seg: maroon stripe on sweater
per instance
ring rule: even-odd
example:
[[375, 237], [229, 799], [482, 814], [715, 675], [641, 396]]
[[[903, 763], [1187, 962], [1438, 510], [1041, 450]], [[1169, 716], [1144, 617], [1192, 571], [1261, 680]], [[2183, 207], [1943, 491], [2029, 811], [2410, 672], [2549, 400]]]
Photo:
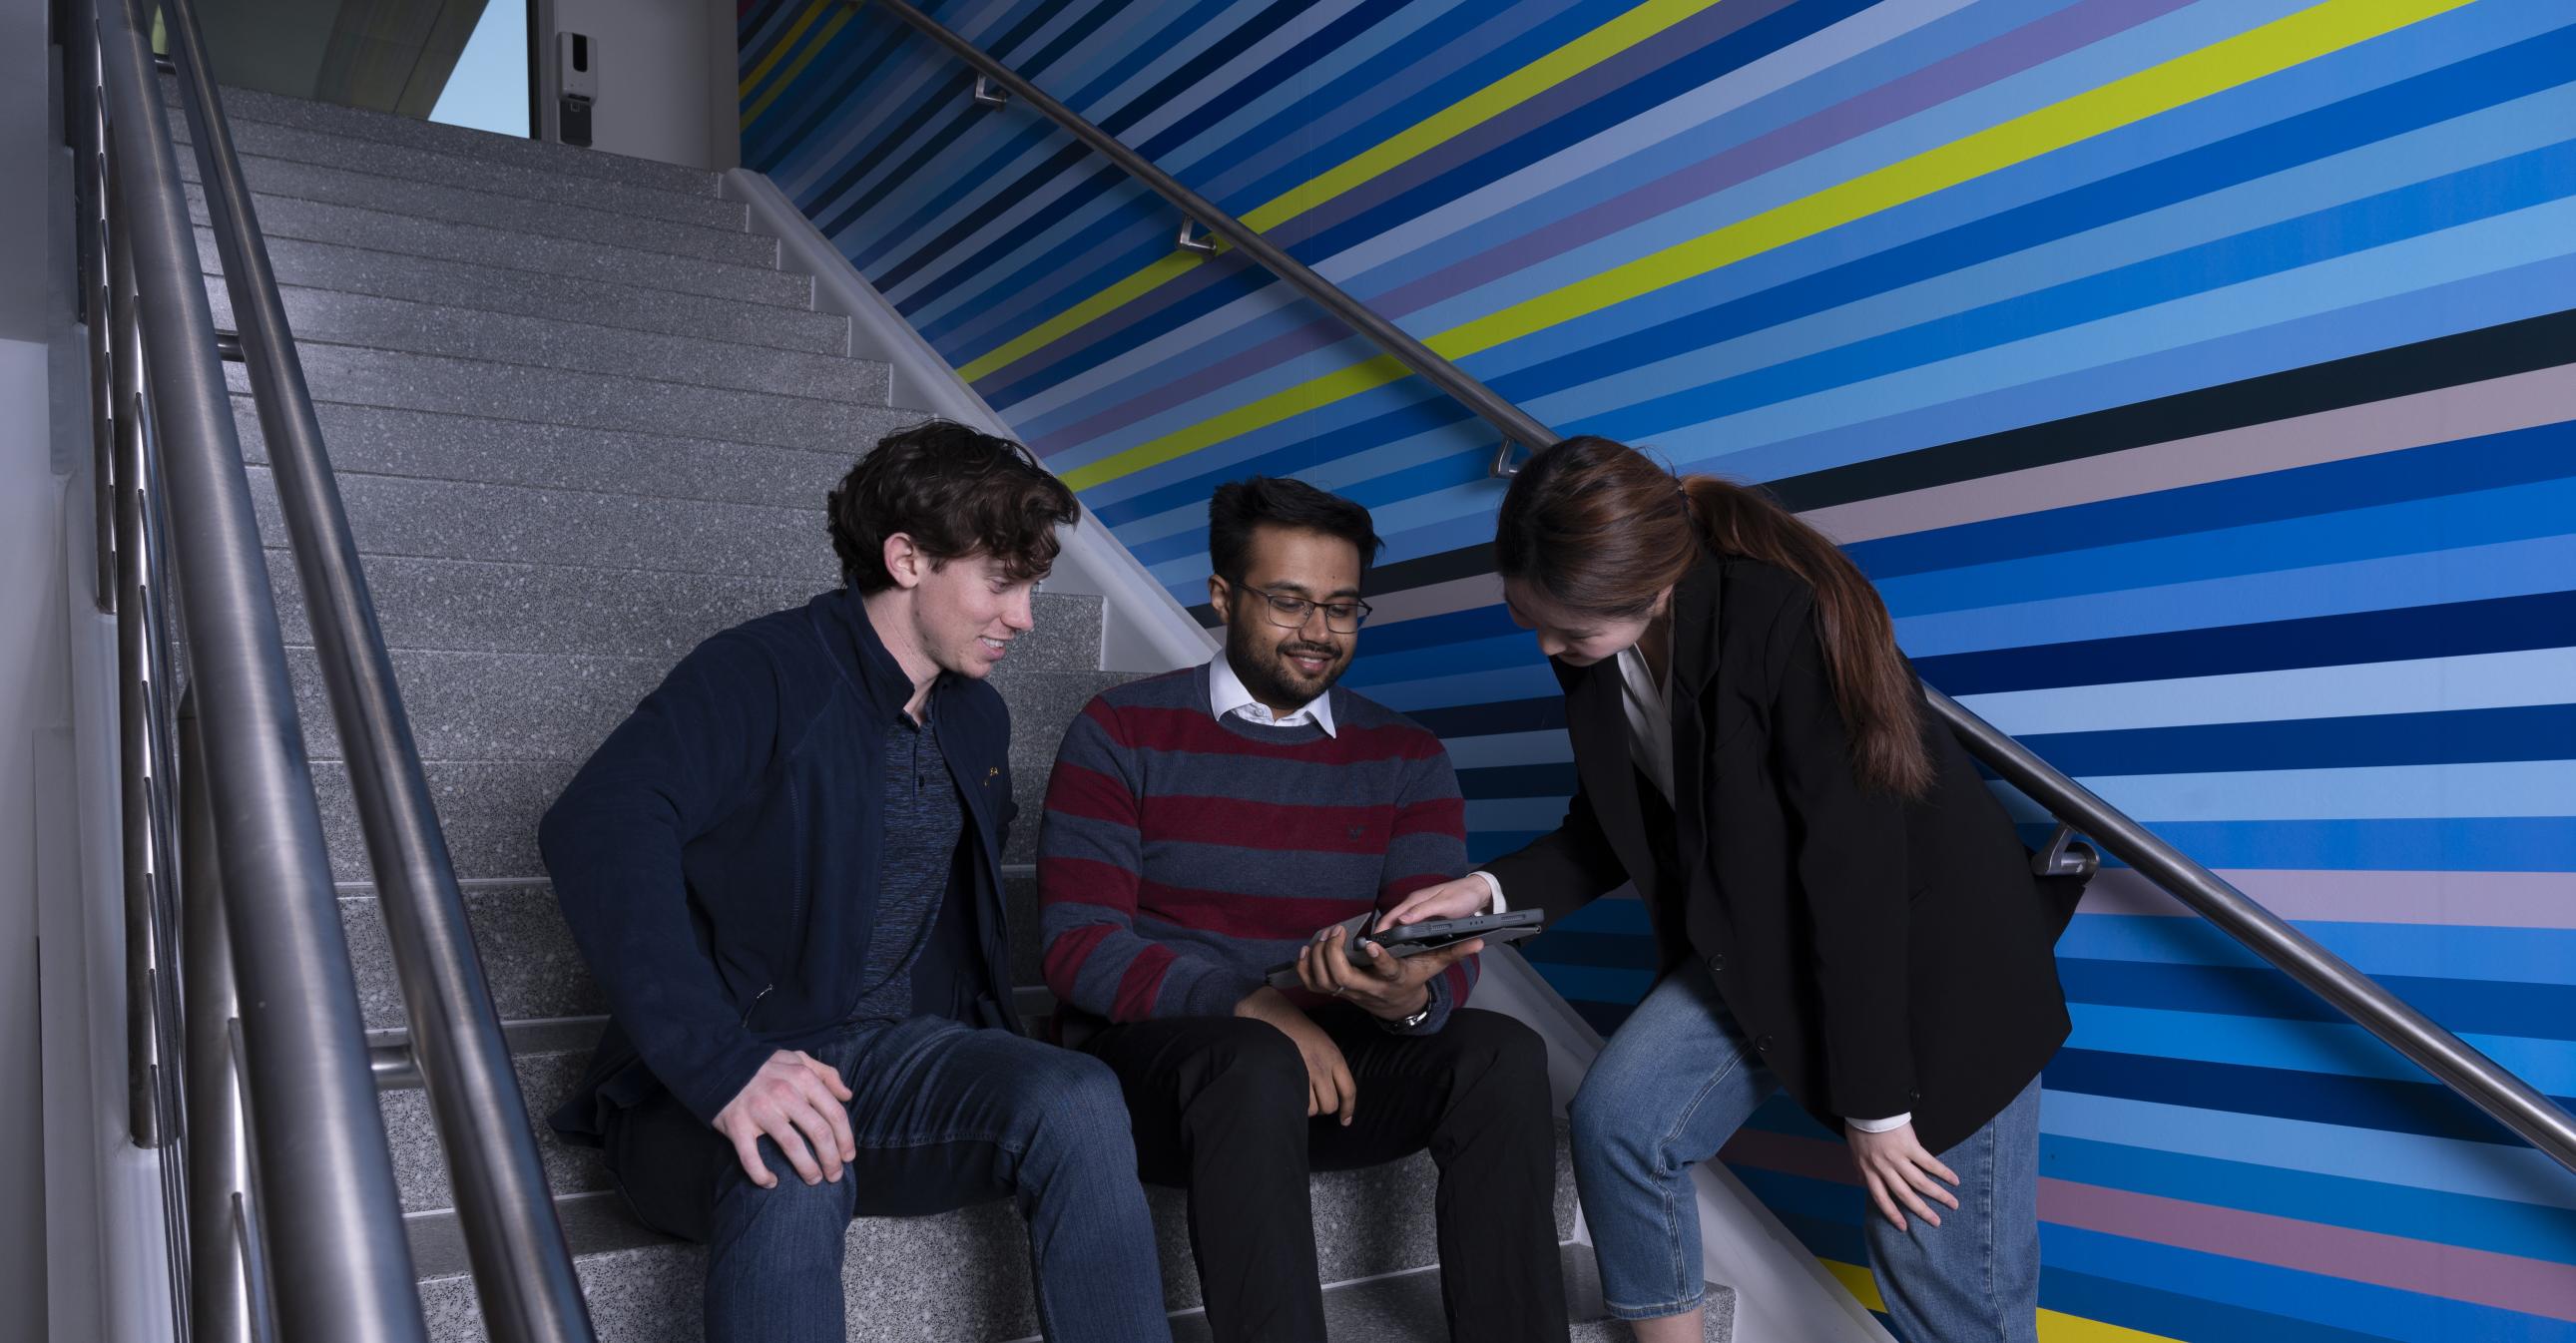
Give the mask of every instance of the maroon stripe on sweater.
[[1202, 706], [1174, 708], [1128, 706], [1114, 710], [1114, 718], [1104, 722], [1117, 745], [1134, 750], [1202, 753], [1352, 764], [1391, 760], [1419, 760], [1440, 749], [1438, 739], [1417, 726], [1400, 722], [1376, 727], [1339, 724], [1337, 734], [1309, 741], [1275, 742], [1260, 740], [1225, 727]]
[[1121, 1021], [1142, 1020], [1149, 1017], [1166, 969], [1175, 959], [1175, 953], [1162, 945], [1152, 945], [1138, 953], [1121, 977], [1111, 1019]]
[[1070, 1000], [1083, 963], [1098, 944], [1118, 930], [1115, 924], [1100, 923], [1075, 929], [1051, 940], [1043, 951], [1042, 974], [1049, 989], [1060, 999]]
[[1373, 899], [1256, 895], [1178, 887], [1140, 879], [1136, 899], [1137, 914], [1165, 923], [1239, 939], [1260, 941], [1303, 940], [1324, 927], [1378, 907]]
[[1043, 805], [1046, 811], [1131, 825], [1136, 821], [1136, 800], [1125, 784], [1108, 774], [1059, 758], [1052, 771]]
[[1147, 799], [1137, 822], [1144, 841], [1169, 840], [1210, 843], [1245, 849], [1375, 855], [1382, 852], [1389, 837], [1390, 809], [1382, 804], [1351, 806], [1279, 804], [1231, 798], [1164, 794]]
[[1132, 908], [1137, 875], [1114, 861], [1041, 853], [1037, 866], [1042, 904], [1072, 903], [1112, 909], [1124, 914]]

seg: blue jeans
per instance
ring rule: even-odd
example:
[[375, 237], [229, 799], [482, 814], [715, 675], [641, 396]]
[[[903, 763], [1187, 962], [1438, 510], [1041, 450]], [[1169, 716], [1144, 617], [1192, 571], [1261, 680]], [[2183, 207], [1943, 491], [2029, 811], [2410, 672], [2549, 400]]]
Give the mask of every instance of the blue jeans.
[[606, 1136], [610, 1168], [635, 1212], [647, 1225], [709, 1245], [704, 1316], [707, 1343], [839, 1343], [845, 1336], [842, 1260], [848, 1224], [857, 1215], [920, 1216], [1012, 1196], [1027, 1222], [1041, 1329], [1051, 1343], [1152, 1343], [1169, 1338], [1153, 1228], [1136, 1171], [1126, 1107], [1115, 1074], [1093, 1058], [1017, 1036], [927, 1016], [847, 1027], [806, 1050], [836, 1068], [855, 1095], [846, 1107], [858, 1154], [839, 1181], [807, 1186], [770, 1139], [758, 1144], [778, 1184], [765, 1190], [748, 1179], [729, 1143], [666, 1095], [614, 1118]]
[[[1690, 1167], [1713, 1156], [1779, 1083], [1753, 1053], [1704, 967], [1692, 960], [1660, 983], [1610, 1040], [1584, 1080], [1570, 1111], [1573, 1164], [1609, 1310], [1632, 1321], [1681, 1313], [1700, 1305], [1704, 1285], [1699, 1221]], [[1940, 1227], [1913, 1220], [1900, 1232], [1872, 1208], [1865, 1212], [1866, 1237], [1880, 1289], [1901, 1336], [1917, 1343], [2034, 1343], [2039, 1261], [2036, 1195], [2040, 1084], [2035, 1077], [2013, 1102], [1982, 1128], [1938, 1157], [1960, 1177], [1958, 1210], [1943, 1209]]]

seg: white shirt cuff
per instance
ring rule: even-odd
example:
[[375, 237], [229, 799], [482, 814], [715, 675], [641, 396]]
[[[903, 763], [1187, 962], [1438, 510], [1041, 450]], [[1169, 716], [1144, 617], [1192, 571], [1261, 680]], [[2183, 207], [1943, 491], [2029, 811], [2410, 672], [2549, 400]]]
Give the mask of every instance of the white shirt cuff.
[[1908, 1112], [1888, 1118], [1871, 1120], [1866, 1120], [1846, 1117], [1846, 1121], [1849, 1126], [1862, 1132], [1879, 1133], [1891, 1131], [1905, 1126], [1911, 1123], [1911, 1114]]
[[1478, 871], [1473, 874], [1483, 879], [1491, 892], [1490, 907], [1487, 912], [1491, 914], [1501, 914], [1508, 911], [1499, 879], [1489, 872]]

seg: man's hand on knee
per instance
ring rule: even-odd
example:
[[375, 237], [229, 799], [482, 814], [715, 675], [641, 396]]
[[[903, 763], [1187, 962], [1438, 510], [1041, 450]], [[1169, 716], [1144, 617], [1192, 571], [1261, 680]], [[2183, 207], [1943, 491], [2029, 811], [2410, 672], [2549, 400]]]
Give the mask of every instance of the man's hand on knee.
[[775, 1188], [776, 1180], [758, 1151], [761, 1136], [770, 1138], [808, 1185], [841, 1179], [844, 1163], [855, 1159], [855, 1143], [844, 1106], [853, 1097], [836, 1070], [801, 1051], [780, 1050], [772, 1055], [744, 1088], [715, 1117], [713, 1127], [733, 1144], [746, 1175], [760, 1188]]

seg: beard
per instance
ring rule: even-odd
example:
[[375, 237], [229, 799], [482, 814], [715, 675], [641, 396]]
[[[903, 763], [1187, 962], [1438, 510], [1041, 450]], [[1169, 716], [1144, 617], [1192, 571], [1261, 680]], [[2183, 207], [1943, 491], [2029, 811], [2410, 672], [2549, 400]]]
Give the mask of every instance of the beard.
[[[1250, 694], [1265, 704], [1303, 705], [1328, 691], [1348, 668], [1349, 646], [1311, 641], [1300, 632], [1285, 631], [1267, 624], [1256, 612], [1227, 624], [1226, 652], [1230, 664]], [[1291, 654], [1316, 656], [1327, 660], [1321, 674], [1311, 677], [1288, 660]]]

